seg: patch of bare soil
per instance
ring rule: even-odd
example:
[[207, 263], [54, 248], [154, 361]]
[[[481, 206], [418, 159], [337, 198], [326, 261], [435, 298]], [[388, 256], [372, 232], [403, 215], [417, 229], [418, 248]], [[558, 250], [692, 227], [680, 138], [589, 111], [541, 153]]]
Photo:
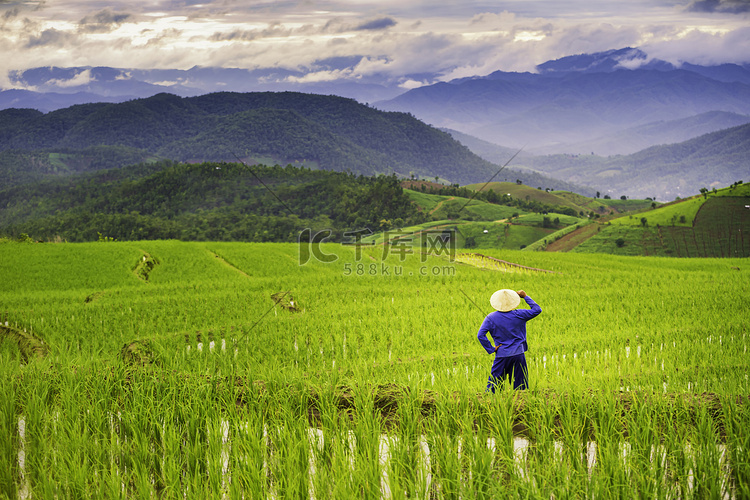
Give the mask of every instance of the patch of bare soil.
[[144, 253], [137, 263], [133, 269], [133, 271], [137, 277], [145, 282], [148, 282], [150, 273], [158, 264], [158, 260], [153, 257], [149, 254], [144, 252]]
[[[701, 411], [706, 411], [712, 416], [722, 438], [724, 438], [722, 398], [713, 393], [691, 394], [658, 394], [631, 392], [618, 392], [611, 395], [592, 393], [591, 397], [548, 391], [533, 393], [526, 391], [514, 391], [510, 401], [513, 413], [513, 432], [519, 436], [532, 437], [536, 431], [529, 427], [534, 420], [532, 414], [537, 411], [540, 399], [543, 405], [558, 409], [553, 421], [556, 431], [562, 432], [561, 412], [566, 408], [575, 407], [577, 412], [583, 411], [593, 415], [600, 409], [596, 406], [602, 398], [611, 397], [620, 415], [622, 437], [628, 437], [627, 414], [647, 406], [672, 408], [696, 422]], [[446, 407], [467, 404], [460, 393], [446, 393], [427, 390], [416, 393], [411, 387], [392, 384], [382, 384], [369, 387], [369, 395], [362, 397], [362, 387], [339, 386], [327, 394], [313, 387], [305, 388], [306, 410], [310, 425], [319, 427], [322, 422], [321, 407], [334, 403], [340, 418], [354, 420], [359, 411], [376, 412], [387, 429], [399, 424], [399, 408], [401, 404], [418, 405], [423, 418], [430, 418], [439, 406]], [[469, 409], [475, 416], [476, 425], [496, 404], [494, 398], [506, 396], [487, 393], [476, 393], [468, 403]], [[237, 401], [237, 406], [244, 406], [246, 402], [243, 389], [266, 392], [266, 385], [261, 381], [247, 382], [239, 378], [236, 383], [240, 396]], [[584, 430], [589, 439], [595, 440], [595, 430], [589, 419], [589, 427]], [[750, 400], [748, 396], [733, 397], [735, 404], [749, 404]]]
[[14, 328], [7, 325], [0, 325], [0, 339], [5, 339], [17, 343], [24, 364], [35, 358], [44, 358], [48, 353], [48, 347], [45, 342], [31, 333]]
[[403, 188], [415, 190], [420, 191], [422, 186], [425, 186], [425, 189], [433, 189], [438, 190], [447, 186], [435, 182], [420, 180], [401, 180], [401, 187]]
[[298, 301], [292, 296], [291, 292], [278, 292], [271, 295], [271, 297], [275, 304], [285, 309], [290, 311], [297, 312], [300, 310]]
[[125, 364], [132, 366], [145, 366], [155, 364], [158, 362], [158, 357], [151, 341], [146, 339], [144, 340], [138, 340], [125, 344], [120, 351], [120, 357]]
[[430, 215], [434, 214], [437, 210], [439, 210], [445, 202], [450, 201], [455, 199], [456, 198], [452, 196], [445, 200], [441, 200], [429, 213]]
[[598, 232], [599, 226], [598, 224], [589, 224], [574, 231], [547, 245], [546, 251], [555, 252], [566, 252], [571, 250]]

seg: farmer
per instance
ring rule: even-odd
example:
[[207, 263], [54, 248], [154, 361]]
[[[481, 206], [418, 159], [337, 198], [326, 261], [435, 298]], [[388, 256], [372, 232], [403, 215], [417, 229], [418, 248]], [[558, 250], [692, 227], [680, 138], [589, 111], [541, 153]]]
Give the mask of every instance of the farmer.
[[[495, 292], [490, 298], [490, 302], [495, 311], [486, 316], [478, 332], [478, 339], [488, 354], [495, 354], [495, 358], [488, 381], [487, 391], [495, 392], [495, 388], [500, 380], [513, 380], [513, 387], [516, 391], [528, 388], [527, 366], [524, 352], [528, 349], [526, 338], [526, 322], [540, 314], [543, 310], [522, 290], [517, 292], [509, 289], [503, 289]], [[531, 308], [516, 310], [522, 297]], [[490, 333], [495, 346], [487, 339], [487, 333]]]

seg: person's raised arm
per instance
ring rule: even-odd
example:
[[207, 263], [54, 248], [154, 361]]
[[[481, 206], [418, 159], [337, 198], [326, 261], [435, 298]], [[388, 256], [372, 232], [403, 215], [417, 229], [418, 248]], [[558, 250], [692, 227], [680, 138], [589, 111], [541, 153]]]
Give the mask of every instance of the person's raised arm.
[[521, 310], [518, 312], [523, 312], [526, 320], [531, 319], [539, 315], [542, 311], [541, 307], [523, 290], [519, 290], [518, 293], [519, 297], [523, 298], [528, 305], [530, 306], [530, 310]]

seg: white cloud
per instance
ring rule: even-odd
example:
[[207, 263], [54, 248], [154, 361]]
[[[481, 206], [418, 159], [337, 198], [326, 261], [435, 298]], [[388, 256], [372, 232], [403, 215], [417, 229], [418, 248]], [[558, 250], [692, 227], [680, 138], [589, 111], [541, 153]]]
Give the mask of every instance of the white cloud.
[[86, 85], [95, 80], [92, 76], [90, 69], [85, 70], [80, 72], [71, 78], [66, 80], [58, 79], [49, 80], [47, 85], [66, 88], [69, 87], [81, 86]]
[[661, 38], [646, 45], [645, 49], [652, 57], [669, 61], [676, 64], [687, 62], [706, 65], [715, 65], [725, 63], [747, 63], [750, 52], [750, 26], [726, 32], [712, 32], [696, 27], [680, 33], [680, 36]]
[[333, 81], [345, 79], [349, 79], [352, 75], [351, 71], [341, 70], [329, 70], [325, 71], [317, 71], [308, 73], [300, 77], [294, 76], [290, 76], [285, 79], [286, 82], [293, 83], [312, 83]]
[[399, 84], [399, 86], [407, 90], [411, 90], [412, 89], [421, 87], [430, 82], [422, 82], [411, 79], [408, 79]]
[[176, 85], [177, 85], [181, 82], [175, 81], [157, 81], [152, 84], [156, 85], [168, 87]]

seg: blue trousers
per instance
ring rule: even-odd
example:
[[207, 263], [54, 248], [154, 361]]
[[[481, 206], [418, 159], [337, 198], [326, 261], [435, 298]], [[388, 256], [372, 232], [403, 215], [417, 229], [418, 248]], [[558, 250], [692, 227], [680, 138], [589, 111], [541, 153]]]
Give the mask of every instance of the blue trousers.
[[512, 382], [514, 390], [522, 390], [528, 388], [527, 365], [524, 352], [518, 355], [507, 357], [496, 357], [493, 364], [486, 390], [495, 393], [495, 388], [503, 381]]

